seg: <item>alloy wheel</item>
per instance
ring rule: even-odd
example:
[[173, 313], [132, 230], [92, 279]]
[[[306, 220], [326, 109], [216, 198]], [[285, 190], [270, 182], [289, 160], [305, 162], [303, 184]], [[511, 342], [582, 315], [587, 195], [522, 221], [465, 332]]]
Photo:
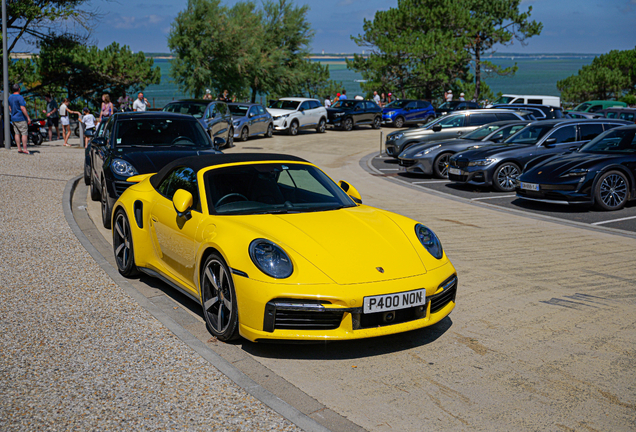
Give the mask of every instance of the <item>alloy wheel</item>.
[[448, 170], [451, 153], [444, 153], [436, 159], [435, 172], [436, 176], [440, 178], [448, 178]]
[[496, 183], [499, 187], [497, 188], [501, 191], [511, 191], [515, 189], [516, 179], [520, 175], [519, 169], [516, 165], [512, 164], [504, 164], [497, 170], [496, 175]]
[[605, 205], [609, 208], [617, 208], [623, 205], [627, 197], [628, 189], [627, 184], [623, 176], [617, 173], [612, 173], [603, 179], [599, 187], [600, 189], [600, 198]]
[[113, 248], [117, 266], [120, 273], [125, 276], [131, 276], [136, 273], [136, 268], [134, 262], [134, 257], [131, 231], [129, 222], [124, 211], [119, 210], [116, 216], [113, 231]]
[[224, 263], [214, 256], [207, 261], [202, 277], [202, 286], [203, 308], [206, 321], [213, 332], [217, 337], [226, 333], [232, 323], [235, 314], [233, 314], [234, 304], [234, 292], [228, 269]]
[[402, 117], [398, 117], [397, 119], [396, 117], [394, 124], [396, 128], [400, 128], [403, 127], [404, 123], [404, 119]]
[[269, 139], [270, 138], [273, 136], [273, 128], [272, 124], [269, 124], [266, 135]]
[[247, 127], [244, 127], [241, 131], [241, 135], [240, 137], [243, 142], [247, 141], [249, 137], [249, 131]]
[[351, 118], [348, 118], [344, 120], [343, 130], [350, 131], [353, 129], [353, 122]]

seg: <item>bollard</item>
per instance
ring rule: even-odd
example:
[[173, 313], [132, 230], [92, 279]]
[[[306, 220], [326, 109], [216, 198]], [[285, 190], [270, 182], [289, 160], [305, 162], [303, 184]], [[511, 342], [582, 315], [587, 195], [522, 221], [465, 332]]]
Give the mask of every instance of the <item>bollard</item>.
[[381, 131], [380, 134], [380, 150], [379, 157], [383, 156], [382, 155], [382, 151], [383, 137], [383, 131]]
[[83, 122], [79, 122], [79, 128], [80, 144], [80, 148], [85, 148], [84, 129], [84, 124]]

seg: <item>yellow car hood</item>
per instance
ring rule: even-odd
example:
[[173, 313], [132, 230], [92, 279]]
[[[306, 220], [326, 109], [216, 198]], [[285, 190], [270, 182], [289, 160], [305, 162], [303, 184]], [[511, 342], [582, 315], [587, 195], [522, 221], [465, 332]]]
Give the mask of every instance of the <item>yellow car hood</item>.
[[410, 234], [417, 243], [413, 222], [412, 232], [405, 233], [384, 211], [365, 206], [330, 211], [273, 215], [263, 215], [247, 217], [242, 221], [244, 226], [249, 225], [254, 231], [275, 242], [285, 249], [292, 259], [298, 254], [311, 263], [337, 283], [342, 284], [366, 283], [414, 276], [426, 273], [426, 269], [414, 245], [406, 236]]

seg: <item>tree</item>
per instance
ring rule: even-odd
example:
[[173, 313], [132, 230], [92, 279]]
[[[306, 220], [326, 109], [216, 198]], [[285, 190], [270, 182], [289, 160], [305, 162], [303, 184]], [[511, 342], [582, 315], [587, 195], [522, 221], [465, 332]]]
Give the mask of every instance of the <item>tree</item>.
[[366, 56], [355, 54], [353, 60], [346, 61], [348, 67], [361, 73], [366, 82], [361, 85], [365, 91], [396, 92], [403, 98], [409, 97], [431, 99], [441, 93], [446, 86], [466, 76], [469, 57], [465, 47], [467, 43], [462, 28], [462, 23], [467, 20], [467, 12], [459, 2], [441, 2], [433, 0], [398, 0], [398, 7], [376, 12], [373, 21], [364, 20], [364, 34], [350, 37], [358, 46], [365, 47], [371, 52]]
[[590, 65], [583, 66], [576, 74], [557, 82], [557, 87], [561, 92], [562, 99], [572, 102], [582, 102], [588, 100], [626, 99], [630, 100], [629, 96], [636, 95], [636, 48], [622, 51], [615, 50], [595, 58]]
[[484, 53], [491, 50], [496, 44], [507, 45], [512, 44], [515, 39], [524, 44], [526, 39], [539, 34], [544, 26], [540, 23], [528, 20], [533, 6], [529, 6], [527, 12], [520, 13], [519, 8], [521, 0], [460, 0], [466, 4], [466, 9], [470, 11], [469, 17], [465, 24], [467, 48], [471, 55], [475, 66], [475, 86], [473, 97], [477, 101], [480, 97], [482, 71], [480, 66], [485, 65], [492, 73], [503, 75], [515, 74], [517, 66], [509, 68], [501, 68], [490, 62], [483, 61], [481, 58]]
[[[322, 66], [319, 62], [304, 62], [303, 66], [305, 69], [302, 74], [303, 78], [299, 84], [297, 96], [301, 96], [305, 95], [310, 97], [321, 98], [330, 95], [334, 95], [343, 88], [342, 82], [337, 82], [330, 79], [329, 65]], [[295, 93], [286, 93], [290, 95]]]

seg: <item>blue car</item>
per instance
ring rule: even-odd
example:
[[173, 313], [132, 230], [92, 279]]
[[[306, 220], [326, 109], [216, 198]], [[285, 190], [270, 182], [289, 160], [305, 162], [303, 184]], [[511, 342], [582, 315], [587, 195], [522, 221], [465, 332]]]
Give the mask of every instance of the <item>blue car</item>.
[[428, 101], [422, 100], [407, 100], [406, 99], [392, 102], [383, 108], [383, 124], [391, 124], [399, 129], [406, 124], [426, 123], [432, 120], [436, 117], [434, 108]]

